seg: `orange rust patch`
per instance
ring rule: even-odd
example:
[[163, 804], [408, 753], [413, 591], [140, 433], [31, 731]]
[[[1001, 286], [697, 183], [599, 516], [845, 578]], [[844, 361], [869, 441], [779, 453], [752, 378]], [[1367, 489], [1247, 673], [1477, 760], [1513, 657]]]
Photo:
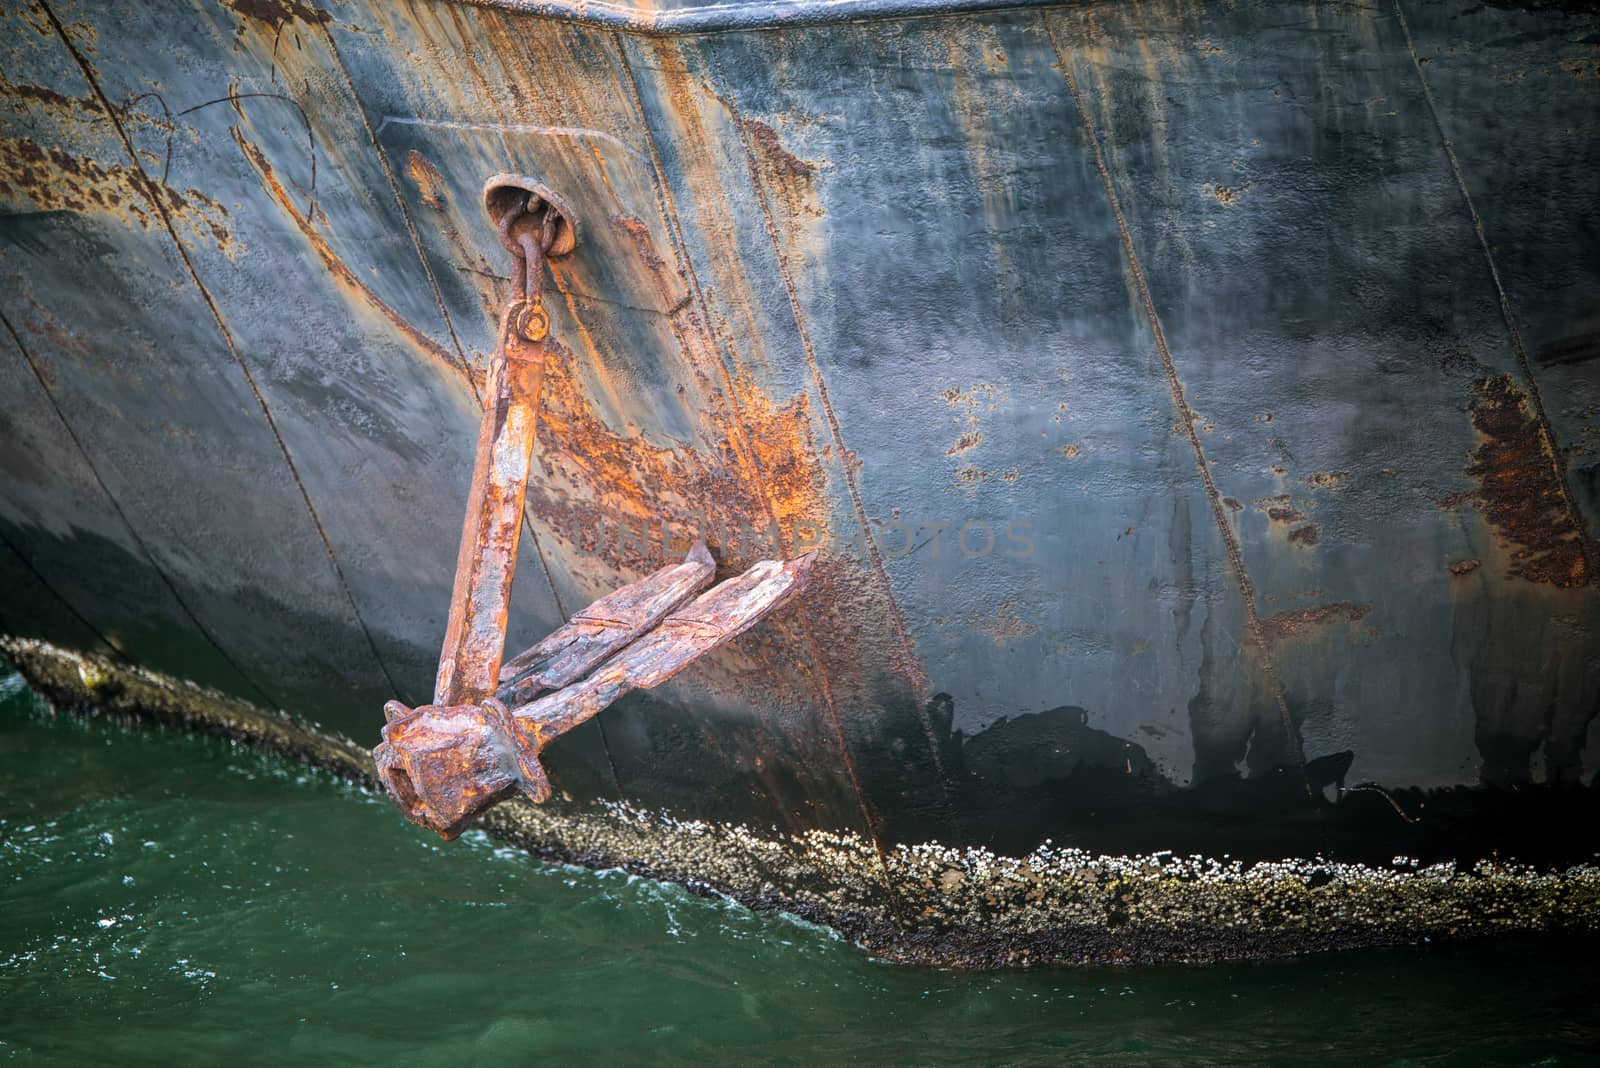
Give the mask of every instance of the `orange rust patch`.
[[1330, 489], [1339, 487], [1345, 480], [1345, 472], [1316, 472], [1301, 480], [1306, 485], [1314, 489]]
[[444, 209], [443, 198], [445, 183], [437, 168], [422, 153], [413, 148], [407, 153], [406, 171], [417, 188], [421, 201], [436, 212]]
[[[762, 557], [789, 552], [807, 525], [820, 534], [825, 510], [821, 470], [816, 461], [805, 394], [777, 406], [749, 381], [735, 381], [748, 458], [708, 419], [713, 446], [704, 452], [686, 447], [662, 447], [612, 429], [599, 414], [570, 352], [552, 339], [540, 414], [536, 462], [544, 475], [528, 487], [534, 514], [549, 522], [568, 543], [596, 553], [616, 571], [642, 572], [661, 563], [660, 538], [704, 530], [725, 569], [742, 569]], [[628, 536], [600, 533], [604, 525], [626, 525]]]
[[1203, 188], [1203, 192], [1210, 196], [1223, 206], [1230, 207], [1236, 203], [1250, 188], [1250, 182], [1238, 187], [1228, 187], [1216, 184], [1208, 183]]
[[1266, 513], [1273, 522], [1282, 523], [1289, 523], [1301, 521], [1305, 517], [1297, 510], [1291, 507], [1279, 505], [1266, 508]]
[[1468, 574], [1475, 570], [1481, 566], [1481, 561], [1477, 559], [1469, 559], [1449, 563], [1448, 569], [1452, 575], [1461, 576]]
[[234, 243], [226, 227], [227, 209], [195, 189], [180, 190], [147, 178], [136, 169], [119, 165], [103, 166], [93, 159], [73, 155], [55, 147], [46, 147], [29, 138], [0, 138], [0, 198], [36, 212], [65, 212], [110, 215], [148, 230], [162, 223], [149, 204], [159, 202], [175, 225], [184, 227], [201, 240], [209, 240], [226, 252]]
[[1479, 483], [1478, 505], [1509, 550], [1511, 575], [1564, 588], [1586, 585], [1585, 535], [1568, 506], [1549, 444], [1521, 389], [1505, 374], [1478, 381], [1471, 407], [1472, 419], [1481, 441], [1466, 472]]
[[1076, 444], [1069, 444], [1060, 447], [1059, 452], [1065, 457], [1069, 459], [1077, 459], [1081, 454], [1081, 447]]
[[1263, 635], [1269, 643], [1302, 636], [1314, 628], [1342, 620], [1351, 623], [1358, 623], [1370, 613], [1372, 605], [1349, 602], [1332, 602], [1300, 610], [1277, 613], [1260, 621]]

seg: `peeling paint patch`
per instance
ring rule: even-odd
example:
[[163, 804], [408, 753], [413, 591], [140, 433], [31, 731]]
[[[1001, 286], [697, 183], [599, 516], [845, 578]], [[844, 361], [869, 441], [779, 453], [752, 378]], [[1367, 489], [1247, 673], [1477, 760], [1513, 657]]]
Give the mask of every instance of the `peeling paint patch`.
[[1235, 187], [1229, 187], [1213, 183], [1208, 183], [1202, 187], [1205, 194], [1224, 207], [1230, 207], [1237, 203], [1250, 188], [1250, 183]]
[[815, 173], [814, 165], [795, 156], [783, 147], [777, 133], [770, 125], [755, 119], [741, 118], [740, 123], [759, 147], [771, 170], [796, 178], [809, 180]]
[[1356, 623], [1366, 618], [1372, 609], [1372, 605], [1349, 602], [1332, 602], [1299, 610], [1287, 611], [1275, 614], [1262, 620], [1262, 629], [1268, 640], [1272, 642], [1304, 636], [1315, 628], [1341, 621]]
[[727, 100], [721, 101], [733, 116], [746, 141], [752, 178], [765, 193], [777, 227], [786, 240], [779, 251], [786, 256], [805, 256], [808, 251], [815, 251], [813, 226], [825, 215], [817, 200], [816, 179], [817, 163], [800, 159], [784, 147], [776, 130], [765, 122], [744, 116]]
[[196, 189], [179, 190], [120, 164], [108, 165], [24, 138], [0, 138], [0, 201], [9, 202], [13, 210], [107, 215], [147, 230], [161, 226], [161, 219], [148, 205], [157, 200], [176, 225], [225, 252], [233, 249], [234, 241], [227, 227], [228, 210]]
[[92, 116], [99, 116], [102, 112], [93, 97], [72, 98], [46, 86], [13, 83], [0, 75], [0, 98], [25, 102], [27, 107], [49, 109], [55, 111], [78, 112]]
[[978, 431], [968, 431], [960, 436], [954, 444], [947, 450], [946, 455], [953, 457], [977, 447], [983, 440], [983, 434]]
[[407, 152], [406, 168], [407, 172], [417, 189], [420, 199], [430, 208], [437, 211], [444, 210], [444, 193], [446, 186], [445, 181], [433, 163], [426, 158], [419, 150], [412, 149]]
[[312, 25], [326, 24], [332, 19], [328, 13], [300, 0], [225, 0], [228, 7], [244, 17], [255, 20], [275, 28], [292, 21], [297, 21]]
[[1320, 528], [1315, 524], [1307, 524], [1289, 531], [1288, 541], [1298, 546], [1308, 548], [1317, 544], [1320, 540]]

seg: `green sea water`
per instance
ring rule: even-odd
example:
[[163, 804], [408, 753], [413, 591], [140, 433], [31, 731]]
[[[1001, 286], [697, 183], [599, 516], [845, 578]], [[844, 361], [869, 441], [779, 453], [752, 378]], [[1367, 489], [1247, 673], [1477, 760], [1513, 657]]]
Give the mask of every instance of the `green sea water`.
[[288, 1059], [349, 1064], [992, 1064], [1600, 1064], [1600, 999], [1592, 945], [1521, 941], [1370, 951], [1281, 962], [1200, 968], [1064, 970], [985, 974], [907, 968], [877, 962], [827, 930], [626, 875], [543, 864], [474, 832], [449, 845], [406, 824], [385, 801], [315, 771], [211, 740], [50, 717], [17, 678], [0, 676], [0, 1055], [22, 1063], [162, 1065], [278, 1063]]

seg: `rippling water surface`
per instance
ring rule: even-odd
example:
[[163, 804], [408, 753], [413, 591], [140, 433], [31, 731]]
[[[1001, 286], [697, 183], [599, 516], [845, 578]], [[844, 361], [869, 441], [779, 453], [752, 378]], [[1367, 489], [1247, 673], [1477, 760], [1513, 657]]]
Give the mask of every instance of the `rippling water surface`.
[[1247, 966], [975, 974], [909, 969], [876, 963], [827, 931], [632, 877], [542, 864], [474, 833], [448, 845], [405, 824], [384, 801], [302, 767], [209, 740], [56, 719], [45, 714], [16, 678], [0, 676], [0, 1054], [25, 1062], [146, 1064], [275, 1062], [287, 1057], [385, 1065], [525, 1062], [751, 1064], [1050, 1064], [1083, 1060], [1121, 1064], [1595, 1064], [1600, 1050], [1594, 946], [1528, 942], [1416, 947]]

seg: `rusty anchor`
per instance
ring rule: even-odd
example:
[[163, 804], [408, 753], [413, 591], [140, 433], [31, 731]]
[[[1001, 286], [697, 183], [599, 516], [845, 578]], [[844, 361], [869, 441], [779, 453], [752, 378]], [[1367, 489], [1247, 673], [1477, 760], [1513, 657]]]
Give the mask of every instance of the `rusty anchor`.
[[496, 175], [485, 187], [484, 203], [504, 246], [516, 260], [516, 292], [502, 313], [498, 344], [489, 362], [483, 415], [433, 703], [410, 709], [396, 700], [386, 703], [382, 742], [373, 750], [379, 778], [407, 818], [452, 840], [481, 809], [516, 790], [541, 803], [553, 793], [539, 756], [551, 742], [630, 692], [660, 685], [706, 653], [734, 639], [804, 588], [815, 553], [786, 562], [764, 561], [708, 590], [716, 566], [704, 541], [695, 543], [685, 558], [596, 600], [543, 640], [503, 664], [505, 633], [532, 458], [550, 319], [542, 300], [545, 263], [576, 248], [577, 236], [571, 213], [554, 193], [518, 175]]

